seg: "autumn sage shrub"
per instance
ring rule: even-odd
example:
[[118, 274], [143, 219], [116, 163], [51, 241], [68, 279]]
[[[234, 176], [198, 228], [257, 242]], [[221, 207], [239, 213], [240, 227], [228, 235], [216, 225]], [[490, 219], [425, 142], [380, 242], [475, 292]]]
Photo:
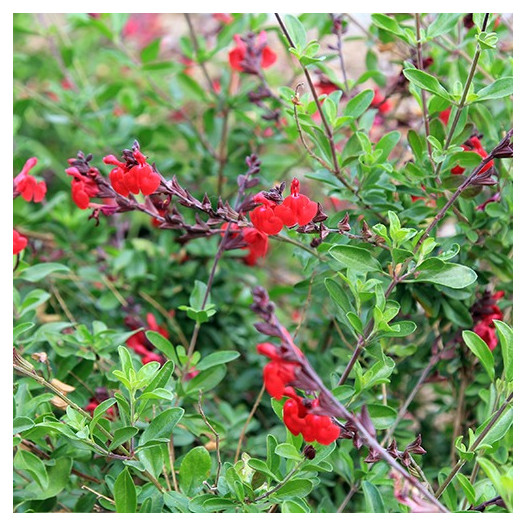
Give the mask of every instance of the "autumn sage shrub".
[[504, 513], [513, 511], [512, 158], [512, 16], [492, 13], [392, 14], [91, 14], [15, 14], [13, 232], [14, 301], [13, 508], [15, 512], [278, 513], [367, 512]]

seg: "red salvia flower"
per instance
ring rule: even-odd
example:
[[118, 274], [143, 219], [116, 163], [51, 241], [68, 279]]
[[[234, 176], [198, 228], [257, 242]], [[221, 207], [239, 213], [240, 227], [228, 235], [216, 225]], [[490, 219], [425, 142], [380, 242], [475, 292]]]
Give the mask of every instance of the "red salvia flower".
[[279, 400], [284, 396], [287, 386], [295, 380], [296, 375], [295, 371], [297, 366], [296, 362], [285, 361], [279, 354], [273, 344], [267, 343], [257, 344], [257, 352], [266, 356], [272, 360], [264, 366], [263, 374], [264, 384], [267, 391], [271, 396]]
[[243, 240], [246, 242], [249, 253], [244, 259], [245, 263], [251, 266], [255, 265], [258, 259], [265, 256], [268, 250], [268, 236], [255, 228], [250, 227], [242, 229]]
[[13, 229], [13, 255], [17, 255], [19, 253], [23, 250], [24, 250], [27, 245], [28, 241], [26, 237], [20, 234], [20, 233]]
[[120, 161], [113, 155], [109, 155], [103, 158], [103, 163], [116, 166], [109, 174], [110, 182], [115, 191], [126, 198], [130, 193], [135, 194], [141, 193], [146, 196], [150, 195], [158, 189], [161, 179], [159, 174], [153, 170], [152, 166], [146, 162], [146, 158], [142, 153], [137, 145], [133, 146], [133, 159], [128, 159], [127, 163]]
[[27, 160], [21, 171], [14, 180], [15, 191], [21, 195], [23, 199], [29, 202], [32, 200], [35, 202], [39, 202], [43, 200], [47, 190], [46, 184], [44, 181], [38, 182], [35, 177], [29, 174], [29, 171], [37, 164], [38, 160], [35, 156]]
[[294, 178], [291, 184], [291, 195], [286, 198], [283, 203], [275, 208], [274, 214], [281, 219], [284, 225], [291, 227], [297, 224], [303, 226], [310, 222], [317, 215], [318, 206], [316, 202], [312, 201], [306, 196], [299, 193], [300, 185], [298, 179]]
[[248, 214], [255, 228], [264, 233], [270, 235], [274, 235], [279, 233], [283, 227], [283, 220], [274, 213], [277, 206], [276, 203], [267, 199], [260, 193], [253, 197], [253, 201], [262, 204]]
[[303, 401], [299, 396], [294, 393], [287, 392], [286, 395], [292, 396], [285, 403], [283, 409], [283, 420], [286, 426], [292, 434], [296, 436], [301, 433], [306, 442], [312, 442], [316, 441], [321, 444], [328, 445], [335, 441], [340, 435], [340, 428], [333, 422], [329, 416], [313, 414], [308, 411], [318, 407], [319, 403], [318, 399]]
[[64, 171], [73, 178], [71, 184], [71, 188], [72, 198], [76, 205], [81, 209], [85, 209], [89, 207], [91, 197], [96, 197], [99, 191], [97, 183], [89, 177], [81, 174], [77, 167], [71, 166]]
[[239, 34], [234, 35], [234, 40], [237, 44], [229, 53], [229, 63], [234, 70], [247, 73], [256, 74], [261, 68], [265, 69], [271, 66], [276, 61], [277, 57], [275, 53], [266, 43], [266, 32], [262, 30], [257, 37], [252, 34], [247, 35], [244, 40]]

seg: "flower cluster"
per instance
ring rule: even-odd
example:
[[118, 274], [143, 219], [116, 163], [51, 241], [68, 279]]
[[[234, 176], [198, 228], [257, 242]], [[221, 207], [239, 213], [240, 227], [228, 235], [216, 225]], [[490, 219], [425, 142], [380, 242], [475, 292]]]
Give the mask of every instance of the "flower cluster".
[[296, 225], [303, 226], [310, 222], [316, 215], [318, 211], [318, 206], [316, 202], [312, 201], [306, 196], [300, 193], [300, 183], [295, 177], [291, 184], [291, 194], [280, 204], [268, 198], [262, 193], [257, 194], [252, 200], [260, 205], [250, 212], [249, 216], [255, 228], [261, 232], [270, 235], [275, 235], [279, 233], [284, 226], [291, 227]]
[[500, 299], [504, 296], [504, 291], [499, 291], [491, 295], [487, 292], [480, 301], [473, 307], [473, 318], [479, 321], [474, 325], [473, 330], [488, 346], [490, 350], [494, 350], [498, 343], [494, 321], [495, 320], [503, 320], [503, 313], [496, 303]]
[[328, 415], [315, 414], [319, 406], [319, 400], [303, 398], [298, 395], [292, 386], [299, 381], [301, 366], [299, 362], [288, 357], [286, 353], [281, 352], [273, 344], [267, 343], [257, 345], [257, 352], [270, 358], [270, 362], [265, 365], [263, 372], [263, 377], [265, 388], [270, 395], [278, 400], [288, 396], [283, 408], [283, 422], [292, 434], [296, 436], [301, 433], [306, 442], [316, 441], [321, 444], [327, 445], [335, 441], [340, 435], [340, 430]]
[[146, 162], [146, 158], [140, 150], [139, 142], [135, 141], [131, 150], [123, 150], [123, 156], [124, 162], [120, 161], [113, 155], [109, 155], [103, 158], [103, 163], [116, 166], [111, 171], [109, 175], [110, 182], [114, 190], [119, 194], [127, 198], [130, 193], [135, 194], [141, 193], [146, 196], [153, 193], [158, 189], [161, 179], [159, 174]]
[[38, 182], [35, 177], [29, 174], [29, 171], [37, 164], [38, 160], [35, 156], [26, 161], [22, 170], [15, 178], [13, 182], [14, 184], [14, 192], [28, 202], [33, 201], [37, 203], [43, 200], [47, 190], [46, 184], [44, 181]]
[[[13, 198], [20, 196], [27, 202], [33, 201], [37, 203], [43, 200], [47, 191], [46, 183], [43, 181], [38, 182], [34, 176], [29, 173], [32, 168], [37, 164], [38, 160], [35, 156], [26, 161], [20, 173], [13, 179]], [[26, 248], [29, 239], [13, 229], [13, 255], [17, 255]]]
[[250, 33], [243, 37], [238, 34], [234, 35], [234, 40], [236, 45], [229, 53], [229, 62], [232, 69], [245, 73], [258, 75], [261, 71], [261, 69], [265, 69], [273, 65], [277, 58], [276, 54], [267, 44], [266, 32], [262, 31], [257, 35]]
[[321, 444], [328, 445], [335, 441], [340, 435], [340, 430], [338, 426], [334, 424], [330, 416], [313, 414], [309, 412], [319, 406], [319, 400], [303, 399], [296, 394], [293, 389], [287, 387], [286, 395], [291, 397], [285, 403], [283, 409], [283, 420], [290, 432], [296, 436], [301, 433], [306, 442], [311, 442], [316, 441]]
[[[153, 351], [154, 348], [147, 338], [144, 330], [143, 330], [132, 335], [126, 342], [126, 345], [132, 349], [143, 358], [141, 360], [143, 364], [156, 361], [162, 364], [164, 361], [163, 357]], [[147, 330], [149, 330], [157, 332], [166, 338], [168, 337], [168, 333], [166, 329], [158, 324], [153, 313], [147, 313], [146, 318]], [[135, 330], [142, 326], [141, 322], [130, 316], [125, 319], [126, 325], [130, 328]]]

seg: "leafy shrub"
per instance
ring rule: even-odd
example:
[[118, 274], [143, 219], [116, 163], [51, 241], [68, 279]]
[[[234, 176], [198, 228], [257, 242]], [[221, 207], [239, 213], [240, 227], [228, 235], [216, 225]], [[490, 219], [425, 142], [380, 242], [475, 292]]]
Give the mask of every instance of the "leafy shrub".
[[512, 153], [512, 75], [510, 18], [493, 14], [301, 14], [128, 15], [114, 14], [15, 14], [14, 301], [14, 509], [18, 512], [333, 512], [512, 512]]

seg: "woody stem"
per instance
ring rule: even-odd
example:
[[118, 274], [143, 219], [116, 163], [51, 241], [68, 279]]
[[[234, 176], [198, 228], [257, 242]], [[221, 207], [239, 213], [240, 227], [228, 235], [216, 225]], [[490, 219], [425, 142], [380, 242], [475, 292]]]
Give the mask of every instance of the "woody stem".
[[[337, 156], [333, 133], [324, 113], [313, 82], [308, 69], [302, 64], [300, 64], [314, 99], [316, 106], [321, 118], [324, 129], [325, 129], [330, 146], [333, 163], [333, 169], [332, 171], [338, 178], [348, 189], [352, 189], [350, 185], [342, 175]], [[275, 13], [276, 18], [291, 48], [296, 49], [295, 45], [282, 20], [279, 14]]]

